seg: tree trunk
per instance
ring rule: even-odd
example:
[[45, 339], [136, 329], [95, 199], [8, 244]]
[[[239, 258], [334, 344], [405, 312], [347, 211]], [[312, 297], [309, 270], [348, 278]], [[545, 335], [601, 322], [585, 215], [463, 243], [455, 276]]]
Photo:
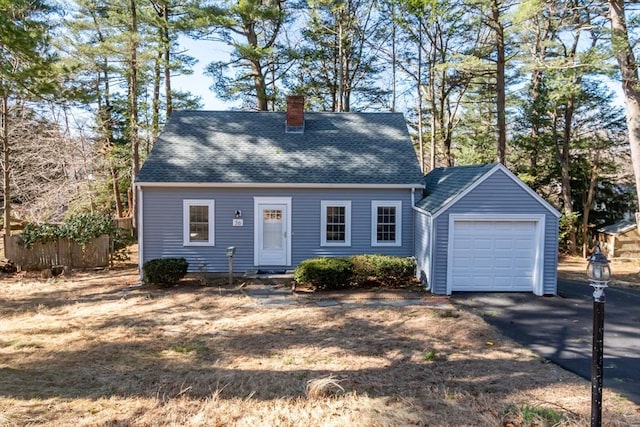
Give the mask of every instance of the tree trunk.
[[1, 96], [0, 101], [0, 127], [2, 134], [3, 172], [4, 185], [3, 186], [3, 207], [4, 211], [3, 215], [4, 223], [4, 240], [5, 248], [9, 247], [9, 238], [11, 234], [11, 211], [10, 176], [10, 167], [9, 163], [10, 157], [9, 134], [9, 113], [8, 96], [3, 89], [3, 82], [0, 80], [0, 92]]
[[[562, 148], [560, 156], [561, 166], [562, 196], [566, 212], [572, 216], [574, 212], [571, 184], [570, 165], [570, 148], [572, 124], [573, 116], [575, 108], [574, 98], [572, 95], [565, 105], [564, 120], [564, 126], [563, 133]], [[577, 246], [577, 234], [575, 224], [572, 222], [569, 228], [569, 250], [572, 254], [576, 252]]]
[[595, 155], [592, 164], [593, 166], [591, 171], [588, 189], [583, 205], [582, 234], [582, 255], [585, 259], [589, 254], [589, 218], [591, 207], [595, 197], [595, 193], [599, 175], [599, 166], [600, 150], [596, 148], [594, 151]]
[[109, 168], [112, 176], [112, 188], [116, 211], [117, 218], [122, 218], [124, 213], [123, 202], [119, 190], [119, 182], [116, 169], [114, 163], [113, 156], [110, 152], [113, 148], [113, 127], [112, 108], [110, 102], [110, 89], [108, 71], [108, 63], [106, 59], [103, 64], [104, 92], [104, 105], [99, 115], [101, 121], [100, 125], [104, 134], [105, 141], [105, 145], [107, 152]]
[[138, 68], [137, 58], [138, 38], [136, 0], [130, 0], [131, 23], [130, 32], [130, 42], [129, 87], [129, 134], [131, 145], [132, 162], [131, 173], [131, 178], [129, 214], [132, 218], [135, 228], [136, 202], [135, 192], [133, 189], [134, 182], [140, 167], [138, 129], [138, 80], [137, 76]]
[[[631, 157], [635, 178], [638, 206], [640, 210], [640, 91], [638, 85], [638, 66], [632, 49], [629, 40], [625, 16], [624, 0], [610, 0], [609, 4], [613, 43], [622, 78], [622, 84], [626, 105], [626, 119], [631, 153]], [[636, 212], [636, 223], [640, 213]]]
[[497, 161], [502, 164], [506, 164], [506, 105], [505, 82], [505, 66], [506, 62], [505, 53], [504, 28], [500, 20], [500, 12], [498, 0], [494, 0], [492, 4], [492, 12], [495, 29], [494, 30], [496, 38], [497, 67], [496, 72], [496, 84], [497, 130], [498, 134], [497, 143]]
[[561, 168], [561, 196], [563, 203], [563, 214], [571, 220], [569, 224], [569, 229], [568, 248], [570, 253], [575, 253], [576, 247], [576, 238], [575, 225], [572, 221], [574, 212], [573, 208], [571, 192], [569, 166], [569, 148], [564, 146], [564, 137], [561, 143], [559, 142], [561, 137], [558, 134], [558, 112], [556, 108], [552, 113], [552, 136], [557, 157], [559, 163]]
[[171, 43], [169, 27], [169, 17], [170, 11], [168, 2], [163, 5], [163, 16], [164, 18], [162, 32], [163, 30], [163, 38], [162, 38], [164, 49], [164, 78], [165, 88], [166, 114], [167, 118], [171, 116], [173, 108], [172, 100], [171, 81]]
[[543, 75], [541, 70], [535, 69], [532, 74], [530, 94], [531, 100], [531, 118], [530, 116], [531, 128], [530, 132], [531, 140], [530, 167], [530, 173], [538, 180], [538, 175], [537, 169], [538, 163], [538, 148], [540, 132], [540, 123], [541, 119], [538, 109], [538, 105]]
[[[392, 9], [391, 14], [391, 23], [392, 27], [391, 40], [391, 53], [392, 57], [391, 72], [392, 73], [391, 80], [391, 100], [390, 111], [395, 113], [396, 109], [397, 86], [396, 82], [397, 76], [397, 63], [396, 28], [395, 6], [395, 2], [392, 2], [391, 5]], [[422, 139], [420, 139], [421, 145], [422, 143]], [[422, 168], [422, 161], [421, 163], [421, 170]]]
[[[151, 131], [151, 143], [154, 143], [160, 131], [159, 119], [160, 115], [160, 102], [161, 68], [161, 63], [163, 59], [163, 53], [161, 48], [159, 48], [154, 62], [153, 83], [152, 108]], [[149, 142], [146, 147], [146, 153], [148, 154], [150, 150]]]
[[256, 91], [257, 105], [258, 110], [263, 111], [268, 111], [268, 102], [266, 90], [266, 85], [260, 62], [256, 60], [252, 60], [251, 65], [254, 81]]
[[419, 152], [420, 168], [422, 173], [425, 174], [424, 138], [423, 131], [423, 114], [422, 91], [422, 33], [420, 29], [418, 44], [417, 73], [417, 109], [418, 131]]
[[[268, 102], [266, 88], [266, 83], [263, 72], [262, 65], [259, 59], [250, 59], [251, 69], [256, 95], [257, 109], [260, 111], [268, 111]], [[249, 45], [253, 48], [258, 48], [258, 38], [255, 27], [255, 23], [251, 22], [246, 22], [244, 25], [244, 33]]]
[[117, 172], [112, 159], [109, 159], [109, 167], [112, 178], [112, 189], [114, 196], [115, 201], [116, 213], [117, 218], [122, 218], [124, 209], [123, 210], [123, 205], [121, 197], [119, 191], [119, 180]]

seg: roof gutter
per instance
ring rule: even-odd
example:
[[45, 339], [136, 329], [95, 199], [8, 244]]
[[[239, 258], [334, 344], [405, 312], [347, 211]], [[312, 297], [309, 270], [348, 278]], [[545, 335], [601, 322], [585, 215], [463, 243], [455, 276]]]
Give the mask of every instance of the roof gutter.
[[264, 188], [320, 188], [351, 189], [355, 188], [368, 189], [423, 189], [425, 185], [416, 183], [412, 184], [368, 184], [346, 183], [250, 183], [206, 182], [137, 182], [133, 184], [139, 188], [145, 187], [168, 188]]

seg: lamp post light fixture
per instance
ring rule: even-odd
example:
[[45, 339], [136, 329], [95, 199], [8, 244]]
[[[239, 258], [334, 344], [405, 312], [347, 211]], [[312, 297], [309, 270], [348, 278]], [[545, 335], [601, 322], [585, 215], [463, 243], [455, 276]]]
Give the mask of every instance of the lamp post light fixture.
[[601, 251], [598, 243], [595, 249], [589, 260], [587, 268], [587, 275], [591, 285], [594, 289], [593, 294], [593, 329], [591, 378], [592, 382], [591, 427], [601, 427], [602, 402], [603, 370], [604, 309], [606, 299], [604, 291], [611, 277], [611, 270], [609, 265], [609, 261]]

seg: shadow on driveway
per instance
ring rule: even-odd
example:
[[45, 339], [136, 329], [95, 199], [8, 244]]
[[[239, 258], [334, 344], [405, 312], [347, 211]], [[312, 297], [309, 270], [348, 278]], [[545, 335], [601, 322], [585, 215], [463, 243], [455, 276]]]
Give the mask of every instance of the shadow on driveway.
[[[451, 299], [451, 303], [473, 309], [504, 335], [529, 348], [545, 358], [587, 379], [591, 380], [591, 366], [593, 307], [592, 288], [585, 282], [560, 279], [558, 283], [558, 296], [539, 297], [529, 293], [455, 293]], [[640, 404], [640, 291], [611, 287], [606, 289], [604, 344], [604, 386], [624, 395], [636, 404]]]

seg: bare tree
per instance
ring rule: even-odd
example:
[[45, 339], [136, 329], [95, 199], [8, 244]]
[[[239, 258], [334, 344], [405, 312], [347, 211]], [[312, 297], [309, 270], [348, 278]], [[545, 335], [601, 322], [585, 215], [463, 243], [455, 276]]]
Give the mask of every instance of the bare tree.
[[[626, 113], [628, 133], [631, 153], [631, 157], [635, 179], [638, 202], [640, 208], [640, 88], [638, 84], [638, 65], [629, 40], [629, 35], [626, 22], [624, 0], [609, 0], [609, 14], [611, 22], [612, 36], [612, 42], [621, 74], [622, 84], [626, 105]], [[636, 222], [640, 222], [640, 212], [636, 212]]]

